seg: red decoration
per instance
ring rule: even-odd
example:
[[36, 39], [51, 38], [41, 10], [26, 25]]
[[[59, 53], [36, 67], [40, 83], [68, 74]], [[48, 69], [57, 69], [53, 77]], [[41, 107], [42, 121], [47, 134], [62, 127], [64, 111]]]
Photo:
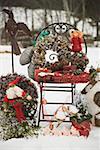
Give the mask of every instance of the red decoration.
[[57, 76], [52, 77], [52, 80], [57, 83], [87, 83], [89, 80], [89, 73], [84, 72], [84, 73], [79, 74], [81, 75], [76, 75], [68, 73], [61, 75], [63, 76], [55, 77]]
[[27, 92], [23, 91], [22, 93], [22, 97], [25, 97], [27, 94]]
[[8, 84], [10, 86], [16, 85], [21, 79], [21, 77], [15, 77], [17, 78]]
[[20, 123], [24, 121], [25, 119], [26, 121], [26, 118], [22, 110], [23, 105], [19, 102], [18, 102], [14, 104], [13, 105], [13, 106], [16, 112], [16, 117]]
[[[40, 72], [44, 72], [48, 73], [46, 72], [50, 73], [52, 71], [47, 69], [48, 68], [38, 68], [40, 69], [35, 69], [34, 76], [35, 80], [38, 81], [42, 78], [40, 77], [39, 74]], [[46, 78], [42, 77], [43, 78], [45, 79]]]
[[74, 73], [72, 72], [76, 71], [77, 67], [74, 65], [68, 66], [64, 65], [66, 66], [63, 66], [63, 70], [62, 72], [63, 74], [70, 73]]
[[54, 76], [57, 77], [61, 77], [63, 75], [59, 72], [54, 72]]
[[84, 121], [80, 123], [73, 121], [72, 120], [72, 125], [79, 131], [80, 135], [82, 135], [88, 137], [89, 135], [90, 130], [91, 130], [90, 126], [90, 122], [86, 120], [87, 121]]
[[72, 45], [72, 49], [70, 49], [74, 52], [80, 52], [82, 49], [82, 45], [81, 47], [82, 41], [82, 33], [78, 31], [73, 31], [71, 41]]
[[13, 104], [15, 101], [14, 99], [9, 100], [7, 97], [8, 96], [5, 96], [3, 101], [7, 103]]
[[[86, 83], [90, 80], [89, 77], [89, 73], [84, 72], [78, 75], [75, 75], [72, 73], [74, 69], [75, 71], [76, 67], [77, 66], [71, 65], [73, 66], [65, 66], [63, 71], [58, 71], [51, 73], [51, 70], [47, 69], [48, 68], [44, 69], [43, 68], [37, 69], [35, 69], [35, 73], [34, 76], [36, 81], [38, 82], [42, 81], [44, 82], [48, 82], [63, 83]], [[41, 72], [45, 72], [49, 74], [44, 76], [43, 77], [39, 76], [40, 71]]]
[[[14, 99], [9, 99], [7, 96], [7, 94], [4, 98], [4, 102], [5, 102], [12, 105], [16, 112], [16, 117], [20, 123], [25, 120], [26, 120], [26, 118], [22, 110], [22, 105], [23, 107], [22, 103], [16, 101], [16, 97], [15, 99], [13, 98]], [[21, 79], [21, 77], [15, 77], [17, 78], [8, 84], [10, 87], [16, 85]], [[22, 98], [26, 96], [27, 96], [27, 94], [23, 89], [22, 94]]]
[[24, 121], [25, 119], [26, 121], [26, 118], [22, 110], [23, 105], [19, 102], [15, 102], [17, 101], [14, 99], [9, 100], [6, 95], [4, 98], [4, 102], [6, 102], [12, 105], [16, 112], [16, 117], [20, 123]]

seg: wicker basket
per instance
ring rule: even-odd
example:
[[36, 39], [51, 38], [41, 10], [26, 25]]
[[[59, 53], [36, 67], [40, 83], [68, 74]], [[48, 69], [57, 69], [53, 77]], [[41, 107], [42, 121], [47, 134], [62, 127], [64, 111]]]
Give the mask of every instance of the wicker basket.
[[98, 66], [97, 71], [98, 72], [100, 72], [100, 68]]
[[95, 117], [95, 126], [100, 127], [100, 117], [98, 117], [98, 114], [100, 116], [100, 112], [96, 114]]

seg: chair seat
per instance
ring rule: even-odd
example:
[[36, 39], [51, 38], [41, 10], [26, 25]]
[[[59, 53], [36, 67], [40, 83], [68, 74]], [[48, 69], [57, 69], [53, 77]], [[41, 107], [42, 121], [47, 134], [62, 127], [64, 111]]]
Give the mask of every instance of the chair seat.
[[81, 83], [87, 83], [89, 80], [89, 73], [85, 72], [82, 73], [78, 75], [70, 74], [69, 73], [63, 74], [56, 76], [58, 75], [51, 76], [53, 75], [47, 75], [43, 77], [34, 78], [36, 79], [34, 80], [38, 82], [51, 83], [74, 83], [72, 84]]

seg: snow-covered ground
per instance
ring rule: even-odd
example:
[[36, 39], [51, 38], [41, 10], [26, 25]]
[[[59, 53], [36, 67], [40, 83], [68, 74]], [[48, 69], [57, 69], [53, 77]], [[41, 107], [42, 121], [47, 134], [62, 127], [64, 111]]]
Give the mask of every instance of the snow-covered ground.
[[54, 136], [39, 136], [38, 138], [22, 139], [12, 139], [5, 142], [1, 141], [0, 144], [0, 150], [21, 150], [19, 149], [24, 150], [100, 150], [100, 129], [98, 128], [94, 128], [91, 132], [89, 138], [85, 139], [87, 138], [82, 137], [62, 136], [58, 137]]
[[[0, 142], [0, 150], [20, 150], [18, 149], [27, 150], [100, 150], [100, 129], [95, 127], [94, 126], [90, 134], [90, 135], [87, 139], [83, 137], [67, 137], [63, 136], [59, 137], [53, 136], [40, 136], [36, 139], [37, 138], [25, 139], [12, 139], [5, 142], [1, 141]], [[6, 75], [7, 73], [11, 73], [11, 54], [0, 54], [0, 75]], [[98, 64], [100, 65], [100, 48], [91, 48], [88, 48], [87, 58], [88, 57], [90, 62], [87, 68], [88, 69], [92, 64], [95, 68], [99, 65]], [[15, 72], [26, 75], [28, 78], [27, 69], [27, 65], [25, 66], [21, 66], [19, 62], [19, 56], [14, 56]], [[45, 95], [47, 99], [51, 100], [53, 97], [53, 100], [57, 101], [62, 99], [64, 101], [69, 99], [68, 95], [67, 95], [64, 93], [55, 93], [55, 95], [53, 95], [49, 92], [44, 94]], [[86, 84], [78, 84], [77, 86], [77, 90], [81, 90], [85, 85]]]
[[12, 139], [5, 142], [0, 142], [0, 150], [21, 150], [19, 149], [24, 150], [100, 150], [100, 135], [99, 137], [100, 130], [96, 128], [97, 129], [92, 130], [92, 131], [88, 139], [87, 139], [83, 137], [68, 137], [62, 136], [58, 137], [54, 136], [40, 136], [36, 139], [37, 138], [25, 139]]

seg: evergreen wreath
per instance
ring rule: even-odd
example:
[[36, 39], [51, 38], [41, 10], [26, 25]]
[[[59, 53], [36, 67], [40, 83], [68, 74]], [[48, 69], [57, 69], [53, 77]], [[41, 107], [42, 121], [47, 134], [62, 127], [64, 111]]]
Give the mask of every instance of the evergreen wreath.
[[[9, 74], [5, 76], [1, 76], [0, 79], [0, 127], [1, 125], [0, 132], [0, 139], [9, 140], [7, 139], [13, 138], [26, 137], [31, 136], [35, 134], [37, 134], [36, 119], [37, 103], [38, 105], [37, 100], [38, 96], [37, 94], [37, 90], [34, 84], [28, 79], [24, 76], [23, 75], [19, 75], [16, 73], [12, 74]], [[8, 85], [10, 83], [17, 79], [15, 78], [21, 78], [21, 80], [15, 85], [20, 88], [30, 95], [32, 98], [32, 100], [30, 101], [27, 100], [26, 97], [20, 98], [21, 97], [16, 98], [14, 104], [12, 105], [9, 103], [4, 102], [4, 99], [7, 93]], [[22, 111], [25, 116], [25, 120], [24, 120], [20, 122], [18, 120], [16, 117], [16, 111], [13, 106], [17, 104], [21, 104], [22, 108]], [[7, 109], [7, 111], [3, 111], [5, 110], [6, 107]]]

